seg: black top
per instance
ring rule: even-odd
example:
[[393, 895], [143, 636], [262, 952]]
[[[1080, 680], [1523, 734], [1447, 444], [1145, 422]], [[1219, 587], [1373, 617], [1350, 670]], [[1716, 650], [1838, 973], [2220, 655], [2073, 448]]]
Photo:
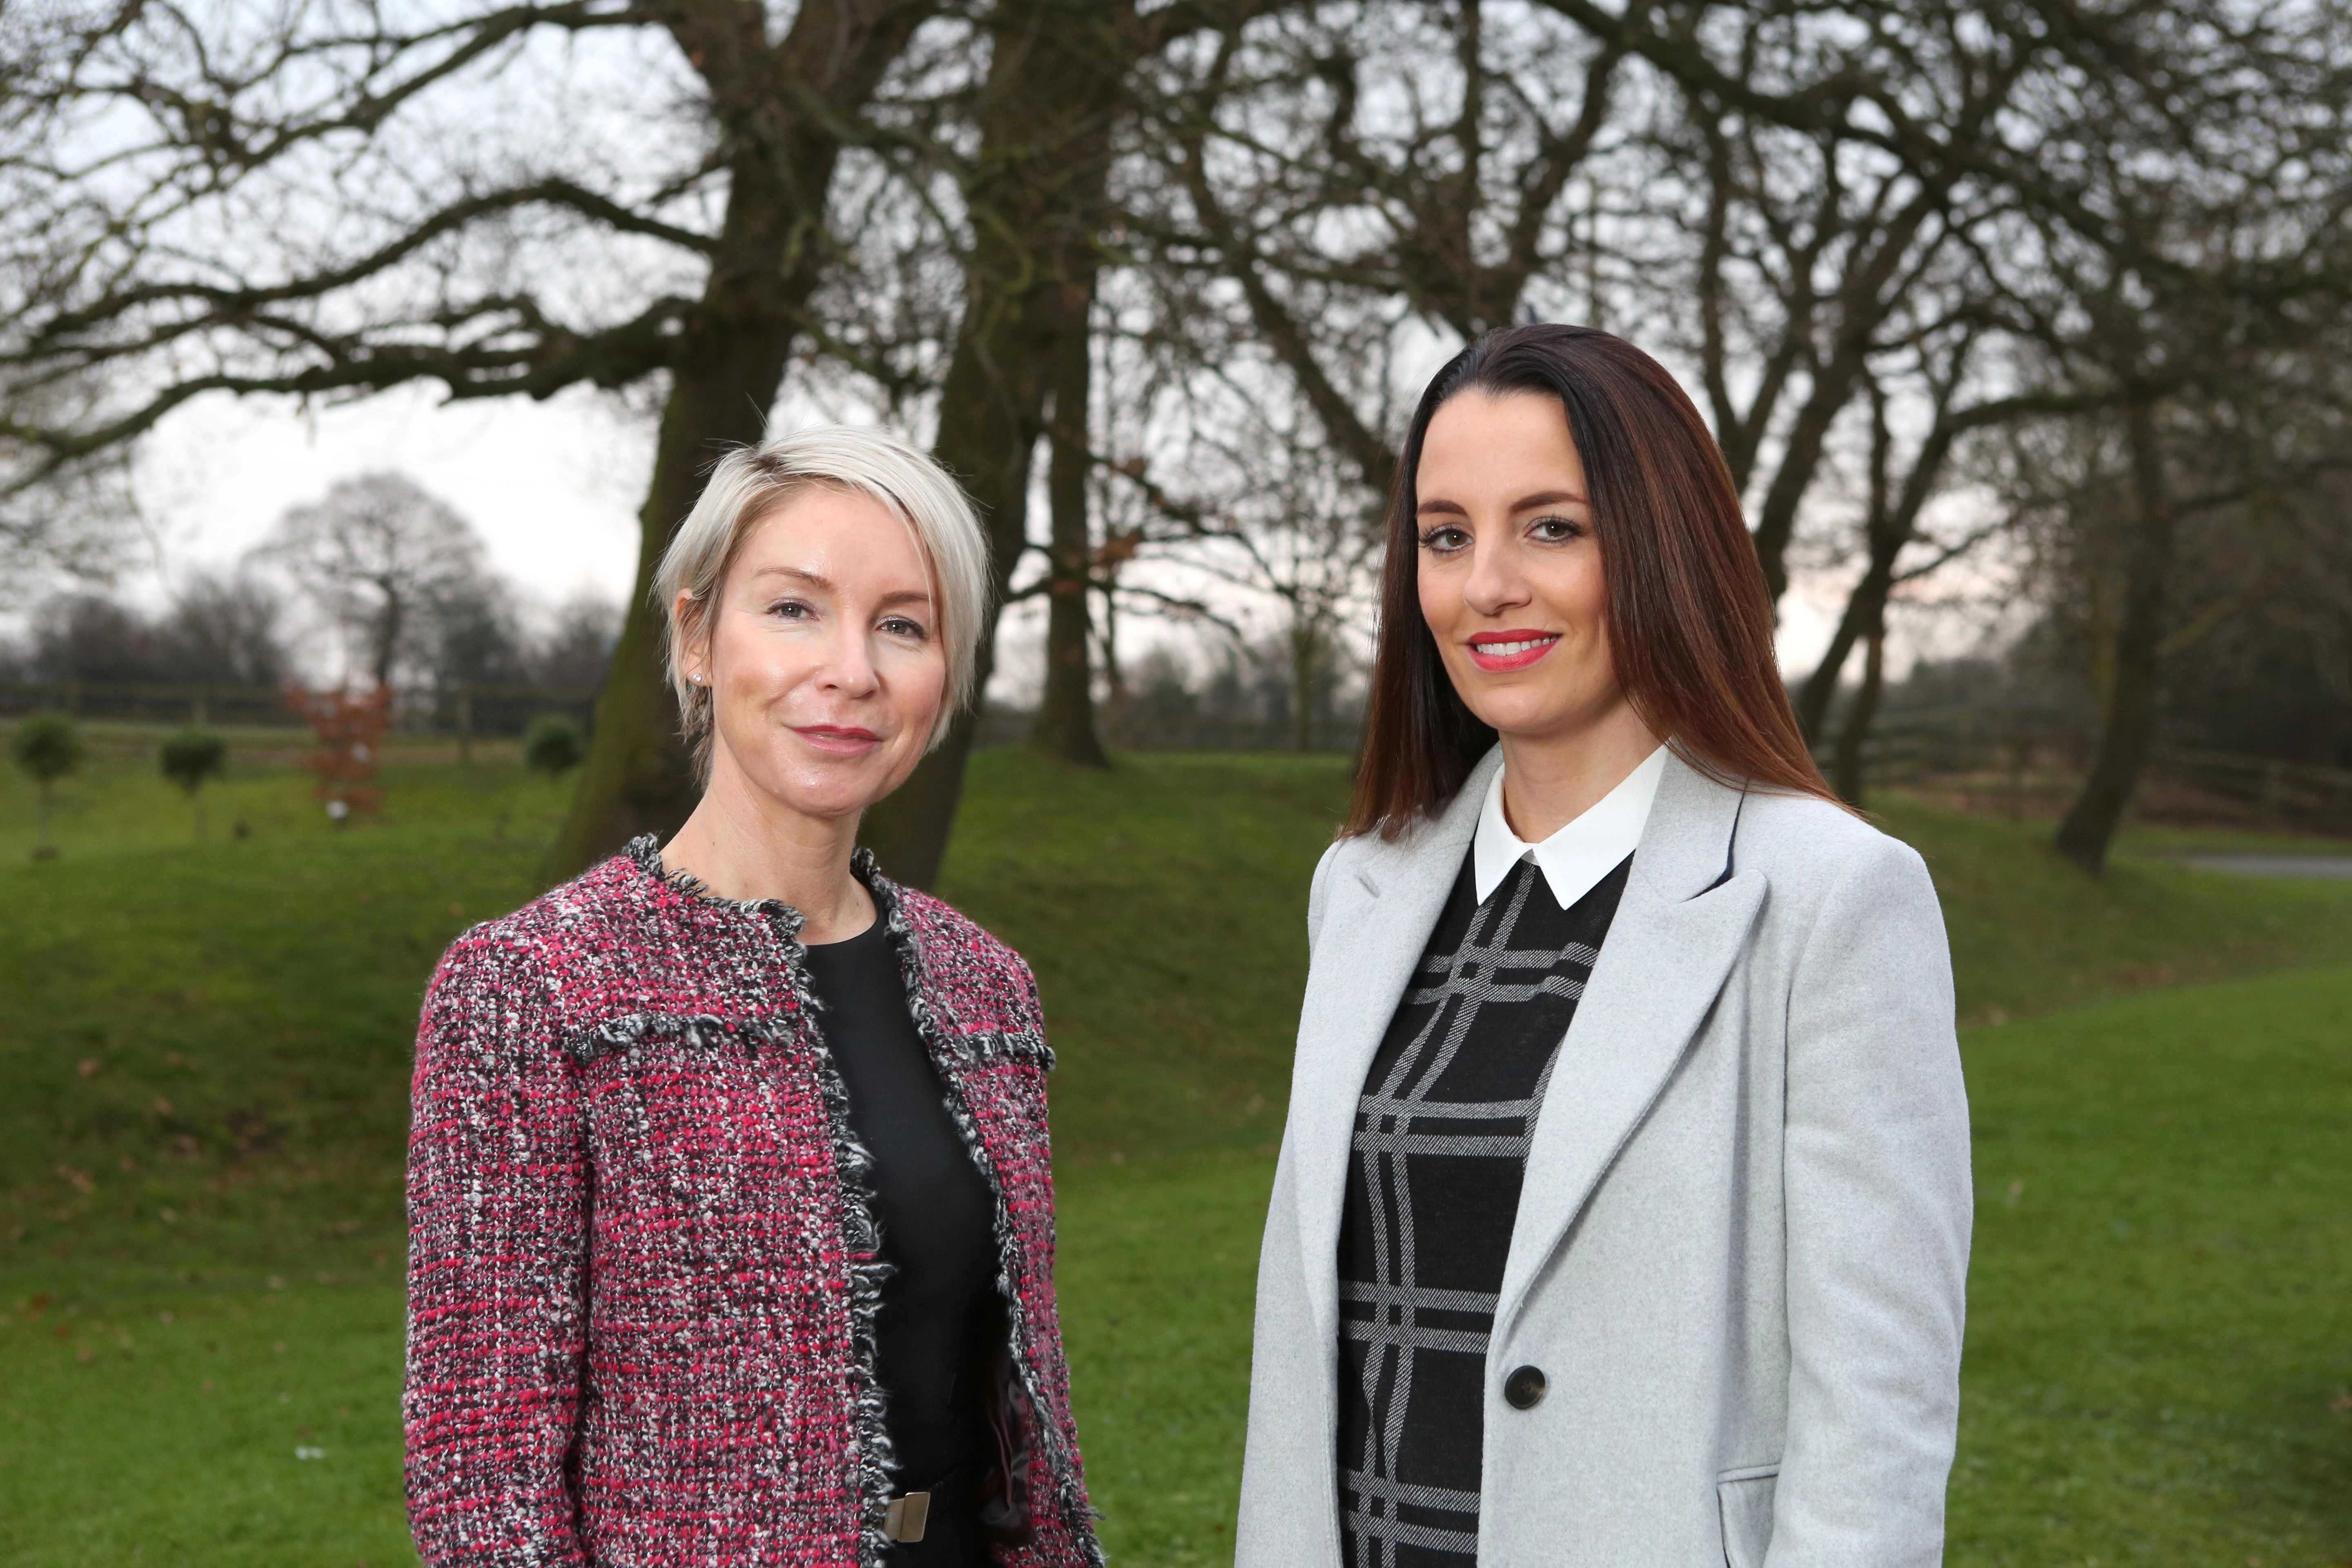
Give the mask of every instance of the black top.
[[1482, 905], [1468, 857], [1370, 1068], [1357, 1115], [1338, 1253], [1342, 1324], [1339, 1448], [1343, 1546], [1349, 1568], [1465, 1568], [1476, 1561], [1486, 1356], [1534, 1127], [1557, 1054], [1626, 884], [1631, 856], [1567, 910], [1559, 909], [1539, 868], [1523, 858]]
[[890, 1562], [976, 1567], [989, 1561], [971, 1521], [971, 1474], [982, 1468], [981, 1382], [1003, 1321], [995, 1284], [999, 1268], [992, 1195], [946, 1106], [944, 1087], [912, 1022], [903, 978], [882, 918], [850, 940], [807, 948], [812, 984], [822, 1005], [821, 1027], [848, 1092], [850, 1126], [874, 1159], [869, 1182], [885, 1258], [894, 1271], [883, 1285], [877, 1330], [877, 1375], [887, 1398], [887, 1426], [897, 1455], [898, 1489], [936, 1491], [925, 1541], [893, 1547]]

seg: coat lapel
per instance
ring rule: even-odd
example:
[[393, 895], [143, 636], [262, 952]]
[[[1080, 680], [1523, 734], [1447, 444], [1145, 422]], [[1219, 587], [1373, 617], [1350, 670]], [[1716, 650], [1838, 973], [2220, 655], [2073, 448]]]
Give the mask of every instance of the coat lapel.
[[1497, 748], [1477, 765], [1444, 813], [1395, 846], [1369, 842], [1365, 852], [1332, 868], [1346, 881], [1326, 892], [1331, 902], [1319, 944], [1295, 1064], [1290, 1116], [1300, 1239], [1314, 1323], [1325, 1341], [1336, 1336], [1338, 1324], [1336, 1258], [1355, 1114], [1366, 1075], [1468, 852], [1489, 780], [1501, 763]]
[[1742, 795], [1671, 756], [1618, 910], [1551, 1073], [1531, 1144], [1493, 1331], [1500, 1343], [1536, 1278], [1682, 1059], [1741, 951], [1767, 890], [1760, 872], [1738, 872], [1730, 854]]

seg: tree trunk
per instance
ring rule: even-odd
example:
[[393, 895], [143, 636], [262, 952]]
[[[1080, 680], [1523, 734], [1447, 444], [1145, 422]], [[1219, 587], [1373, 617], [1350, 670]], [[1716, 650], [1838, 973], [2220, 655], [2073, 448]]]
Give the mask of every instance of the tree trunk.
[[1031, 466], [1063, 333], [1085, 331], [1085, 316], [1069, 321], [1070, 285], [1093, 275], [1114, 118], [1140, 43], [1131, 1], [1084, 5], [1074, 0], [1008, 0], [993, 13], [990, 74], [979, 110], [981, 148], [966, 195], [975, 218], [964, 311], [943, 384], [935, 456], [965, 484], [991, 533], [992, 591], [980, 645], [974, 704], [899, 790], [867, 812], [859, 835], [892, 878], [920, 889], [934, 886], [946, 849], [978, 725], [979, 703], [992, 669], [997, 612], [1027, 545], [1026, 519]]
[[398, 592], [385, 586], [383, 605], [377, 621], [377, 630], [371, 651], [370, 668], [373, 685], [380, 689], [390, 685], [399, 641], [404, 624], [404, 607]]
[[672, 834], [691, 811], [700, 794], [665, 668], [666, 608], [650, 603], [651, 584], [662, 553], [699, 495], [709, 466], [725, 448], [762, 439], [805, 305], [824, 272], [825, 205], [845, 125], [862, 112], [887, 69], [936, 5], [933, 0], [806, 0], [782, 40], [765, 45], [755, 12], [709, 0], [674, 6], [665, 23], [710, 89], [712, 118], [729, 131], [729, 203], [698, 308], [686, 323], [674, 356], [648, 494], [640, 514], [640, 558], [621, 634], [597, 703], [588, 756], [548, 868], [557, 877], [576, 873], [640, 833]]
[[1807, 745], [1817, 745], [1824, 733], [1840, 676], [1855, 643], [1865, 642], [1873, 635], [1868, 628], [1881, 626], [1892, 582], [1892, 553], [1881, 566], [1878, 538], [1873, 537], [1873, 561], [1850, 597], [1830, 644], [1799, 694], [1794, 709]]
[[[1891, 432], [1884, 395], [1874, 380], [1869, 383], [1872, 420], [1865, 533], [1868, 559], [1864, 575], [1852, 594], [1829, 646], [1798, 698], [1795, 711], [1807, 746], [1817, 746], [1835, 695], [1836, 684], [1857, 636], [1883, 637], [1885, 609], [1893, 584], [1895, 564], [1909, 537], [1918, 497], [1924, 497], [1923, 474], [1916, 467], [1906, 489], [1908, 506], [1898, 515], [1892, 504], [1890, 493]], [[1940, 461], [1940, 451], [1932, 437], [1920, 458], [1920, 466]]]
[[2142, 399], [2128, 405], [2126, 417], [2137, 518], [2127, 544], [2122, 610], [2113, 644], [2111, 681], [2094, 758], [2083, 787], [2059, 825], [2054, 843], [2061, 853], [2093, 875], [2099, 875], [2154, 744], [2158, 721], [2158, 669], [2177, 536], [2177, 515], [2165, 477], [2154, 407]]
[[730, 445], [755, 443], [764, 435], [765, 415], [776, 397], [793, 332], [787, 324], [774, 321], [712, 346], [698, 364], [678, 373], [661, 421], [653, 480], [639, 516], [640, 555], [622, 630], [595, 710], [588, 754], [553, 856], [555, 876], [574, 874], [643, 833], [669, 837], [691, 812], [699, 796], [699, 784], [680, 734], [678, 713], [665, 665], [666, 613], [652, 603], [653, 577], [667, 543], [698, 496], [709, 463]]
[[1312, 702], [1316, 658], [1319, 649], [1318, 628], [1302, 614], [1295, 619], [1291, 637], [1291, 720], [1293, 749], [1303, 752], [1312, 750], [1313, 731]]
[[[1049, 437], [1049, 497], [1051, 519], [1045, 683], [1031, 743], [1068, 764], [1097, 769], [1109, 766], [1096, 725], [1091, 681], [1089, 607], [1092, 551], [1087, 500], [1091, 464], [1090, 426], [1091, 343], [1088, 331], [1093, 278], [1089, 273], [1082, 297], [1065, 301], [1065, 327], [1056, 349], [1053, 421]], [[1081, 287], [1074, 281], [1068, 292], [1078, 295]]]
[[867, 812], [860, 828], [860, 840], [874, 851], [887, 875], [918, 889], [934, 886], [946, 848], [994, 660], [994, 626], [1013, 572], [1026, 549], [1026, 506], [1033, 452], [1040, 435], [1050, 342], [1042, 342], [1036, 300], [1002, 272], [982, 283], [982, 257], [1001, 245], [976, 246], [974, 279], [943, 389], [935, 457], [961, 479], [982, 515], [991, 543], [991, 593], [976, 653], [976, 676], [971, 704], [898, 791]]
[[1813, 384], [1787, 436], [1778, 467], [1759, 509], [1754, 541], [1774, 605], [1788, 589], [1787, 552], [1803, 500], [1811, 490], [1837, 418], [1869, 378], [1869, 352], [1878, 329], [1895, 301], [1889, 289], [1918, 232], [1937, 207], [1947, 181], [1918, 191], [1865, 247], [1859, 243], [1834, 298], [1839, 319], [1832, 352], [1814, 374]]
[[1865, 804], [1864, 750], [1873, 727], [1883, 688], [1884, 649], [1884, 621], [1874, 623], [1867, 638], [1864, 676], [1842, 727], [1833, 755], [1832, 784], [1841, 798], [1859, 810]]

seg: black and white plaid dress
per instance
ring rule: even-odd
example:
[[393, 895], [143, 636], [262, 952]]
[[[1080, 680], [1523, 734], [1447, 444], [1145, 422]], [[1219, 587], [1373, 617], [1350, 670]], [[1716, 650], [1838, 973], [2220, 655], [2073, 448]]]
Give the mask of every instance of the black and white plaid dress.
[[1475, 1563], [1486, 1353], [1534, 1126], [1558, 1051], [1622, 897], [1631, 856], [1563, 911], [1537, 866], [1522, 858], [1482, 904], [1469, 856], [1369, 1072], [1355, 1124], [1338, 1259], [1341, 1310], [1339, 1458], [1342, 1537], [1349, 1568], [1464, 1568]]

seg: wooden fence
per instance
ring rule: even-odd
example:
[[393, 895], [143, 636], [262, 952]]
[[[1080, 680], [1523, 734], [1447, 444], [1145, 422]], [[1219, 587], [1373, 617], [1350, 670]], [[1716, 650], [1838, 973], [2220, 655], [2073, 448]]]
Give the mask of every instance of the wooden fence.
[[[1979, 711], [1965, 715], [1940, 713], [1896, 716], [1874, 735], [1864, 751], [1865, 787], [1924, 788], [1955, 795], [1971, 806], [2021, 816], [2060, 811], [2077, 791], [2090, 759], [2090, 737], [2032, 716]], [[2352, 770], [2191, 748], [2158, 746], [2143, 775], [2136, 807], [2149, 819], [2227, 820], [2251, 826], [2352, 835]]]
[[[1932, 788], [1959, 796], [1977, 808], [2040, 814], [2058, 809], [2074, 794], [2089, 758], [2089, 738], [2058, 715], [2024, 710], [1951, 707], [1888, 715], [1864, 750], [1865, 786]], [[2140, 796], [2145, 815], [2231, 816], [2248, 824], [2352, 835], [2352, 770], [2193, 749], [2162, 748], [2153, 757]], [[0, 681], [0, 718], [52, 708], [87, 718], [146, 723], [300, 728], [302, 721], [277, 688], [194, 684], [34, 683]], [[475, 737], [519, 736], [539, 714], [562, 712], [590, 727], [597, 694], [593, 689], [481, 683], [404, 694], [397, 711], [401, 731], [454, 736], [462, 746]], [[1296, 743], [1287, 723], [1107, 710], [1101, 717], [1107, 742], [1129, 750], [1287, 750]], [[992, 707], [982, 717], [982, 744], [1020, 743], [1029, 734], [1030, 714]], [[1317, 751], [1352, 751], [1358, 740], [1356, 720], [1318, 721], [1312, 741]]]
[[[0, 715], [16, 715], [38, 710], [59, 710], [85, 719], [151, 723], [300, 728], [304, 721], [279, 688], [204, 684], [31, 683], [0, 681]], [[525, 685], [483, 684], [454, 686], [403, 695], [397, 708], [397, 727], [404, 731], [446, 733], [460, 738], [520, 735], [539, 714], [565, 713], [586, 727], [592, 724], [597, 692], [593, 689], [557, 689]]]

